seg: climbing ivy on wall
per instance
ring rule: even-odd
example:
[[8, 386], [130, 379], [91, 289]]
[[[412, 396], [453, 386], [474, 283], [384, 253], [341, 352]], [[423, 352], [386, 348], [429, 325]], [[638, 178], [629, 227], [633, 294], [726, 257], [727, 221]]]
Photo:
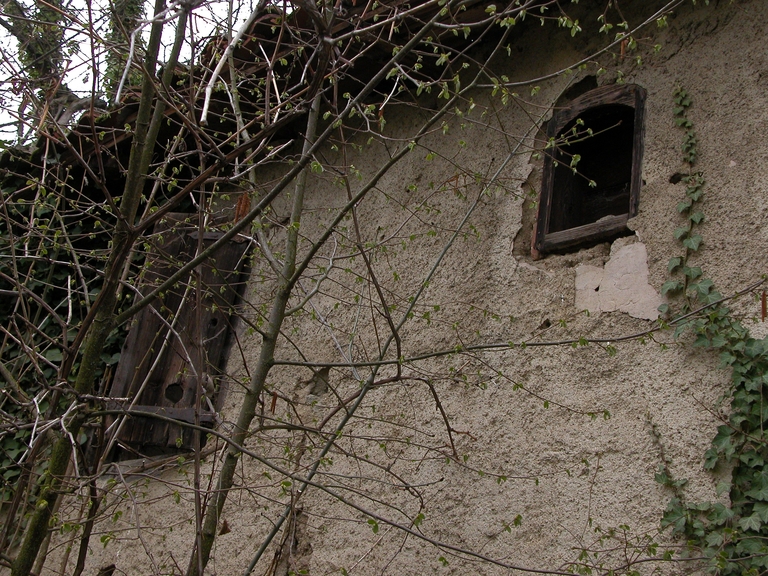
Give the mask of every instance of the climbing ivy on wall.
[[[46, 458], [40, 457], [31, 469], [29, 463], [39, 450], [43, 456], [50, 451], [49, 442], [37, 441], [49, 427], [36, 424], [57, 410], [65, 410], [69, 401], [62, 399], [61, 392], [68, 384], [59, 380], [58, 367], [69, 350], [80, 325], [97, 295], [109, 239], [95, 223], [107, 221], [107, 216], [95, 210], [89, 215], [81, 213], [64, 190], [48, 190], [36, 181], [25, 181], [13, 175], [6, 175], [0, 182], [0, 196], [3, 200], [3, 216], [0, 220], [0, 253], [9, 256], [0, 260], [0, 318], [4, 319], [0, 332], [2, 356], [0, 363], [0, 384], [6, 385], [16, 393], [3, 393], [0, 403], [6, 434], [0, 435], [0, 507], [21, 505], [13, 500], [19, 491], [34, 490], [35, 481], [30, 479], [30, 472], [41, 472]], [[126, 332], [124, 327], [113, 332], [106, 341], [98, 376], [103, 377], [118, 360]], [[80, 360], [74, 359], [72, 373], [77, 374]], [[83, 444], [88, 436], [84, 432], [77, 440]], [[129, 292], [122, 300], [123, 305], [132, 299]]]
[[[697, 310], [702, 311], [679, 324], [675, 336], [690, 332], [695, 336], [694, 345], [719, 353], [722, 366], [731, 370], [732, 378], [725, 400], [730, 400], [731, 412], [718, 431], [705, 455], [705, 469], [732, 468], [732, 483], [719, 486], [719, 494], [729, 493], [731, 505], [720, 502], [686, 503], [678, 489], [682, 481], [674, 481], [664, 470], [657, 476], [658, 480], [676, 489], [677, 496], [671, 501], [662, 519], [662, 526], [672, 528], [673, 533], [685, 537], [691, 546], [700, 549], [710, 562], [712, 571], [724, 575], [755, 575], [765, 573], [768, 563], [768, 434], [764, 426], [768, 421], [768, 339], [756, 340], [732, 314], [711, 279], [705, 277], [700, 267], [691, 265], [690, 260], [703, 243], [698, 226], [705, 220], [700, 208], [704, 195], [705, 180], [702, 172], [695, 170], [698, 158], [697, 138], [688, 113], [693, 101], [685, 89], [679, 88], [674, 93], [676, 125], [684, 130], [682, 150], [688, 174], [678, 176], [686, 187], [686, 198], [678, 204], [677, 210], [684, 218], [684, 224], [675, 230], [675, 237], [682, 243], [683, 253], [670, 259], [668, 269], [672, 277], [662, 288], [663, 293], [681, 296], [683, 304], [677, 315], [681, 317]], [[660, 311], [670, 313], [665, 304]]]

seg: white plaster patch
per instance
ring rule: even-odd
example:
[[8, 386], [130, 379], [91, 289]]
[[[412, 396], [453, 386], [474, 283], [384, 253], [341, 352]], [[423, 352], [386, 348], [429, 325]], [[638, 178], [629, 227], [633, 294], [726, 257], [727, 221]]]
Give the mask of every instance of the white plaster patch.
[[658, 307], [662, 302], [662, 298], [648, 282], [647, 250], [644, 244], [637, 242], [632, 244], [612, 247], [610, 258], [603, 268], [590, 265], [581, 265], [576, 268], [575, 291], [575, 304], [577, 308], [585, 309], [592, 313], [619, 311], [624, 312], [635, 318], [654, 320], [658, 318]]

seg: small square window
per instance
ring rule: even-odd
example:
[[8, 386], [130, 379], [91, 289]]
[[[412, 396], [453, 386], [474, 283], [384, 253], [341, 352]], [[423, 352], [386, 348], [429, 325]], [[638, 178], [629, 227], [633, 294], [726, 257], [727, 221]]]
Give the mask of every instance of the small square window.
[[636, 215], [640, 191], [644, 132], [644, 112], [645, 90], [636, 84], [596, 88], [573, 100], [570, 104], [555, 111], [547, 129], [547, 140], [555, 145], [545, 153], [542, 185], [533, 246], [534, 256], [541, 253], [567, 250], [627, 232], [627, 220]]

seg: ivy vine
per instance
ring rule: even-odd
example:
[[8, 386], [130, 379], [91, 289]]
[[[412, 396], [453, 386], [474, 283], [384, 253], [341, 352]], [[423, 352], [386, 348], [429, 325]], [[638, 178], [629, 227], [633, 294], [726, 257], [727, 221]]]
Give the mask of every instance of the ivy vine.
[[[683, 253], [670, 259], [668, 268], [671, 278], [662, 288], [662, 293], [682, 296], [682, 308], [678, 313], [678, 318], [695, 309], [704, 308], [702, 313], [682, 322], [675, 331], [676, 338], [684, 332], [695, 335], [694, 345], [719, 352], [722, 367], [731, 369], [732, 379], [724, 400], [730, 401], [731, 413], [720, 426], [710, 448], [705, 453], [704, 468], [711, 471], [721, 467], [732, 468], [732, 482], [719, 485], [718, 494], [729, 492], [730, 506], [720, 502], [686, 503], [679, 489], [684, 481], [675, 481], [663, 466], [656, 479], [674, 489], [675, 494], [663, 516], [662, 527], [671, 527], [673, 534], [685, 537], [691, 547], [700, 550], [709, 561], [711, 572], [723, 575], [755, 575], [765, 573], [768, 562], [768, 432], [764, 429], [768, 419], [768, 338], [760, 340], [751, 337], [748, 330], [733, 317], [711, 279], [705, 278], [700, 267], [691, 265], [689, 261], [703, 243], [698, 226], [705, 220], [700, 208], [704, 195], [705, 180], [702, 172], [696, 170], [698, 155], [696, 135], [688, 113], [693, 101], [684, 89], [678, 88], [674, 94], [674, 112], [676, 125], [685, 131], [682, 150], [688, 174], [678, 176], [686, 186], [686, 196], [676, 209], [686, 220], [674, 233], [684, 249]], [[660, 312], [669, 313], [668, 305], [662, 305]]]

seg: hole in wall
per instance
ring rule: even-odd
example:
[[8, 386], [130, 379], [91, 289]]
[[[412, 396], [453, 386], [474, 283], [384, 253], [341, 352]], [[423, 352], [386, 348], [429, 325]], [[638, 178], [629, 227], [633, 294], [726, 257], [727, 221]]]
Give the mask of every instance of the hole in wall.
[[177, 383], [173, 383], [166, 388], [164, 394], [166, 399], [175, 404], [182, 399], [184, 390], [182, 386]]
[[[592, 130], [593, 137], [575, 138], [573, 142], [562, 146], [556, 156], [557, 163], [554, 177], [556, 184], [553, 193], [549, 232], [566, 230], [595, 222], [607, 216], [627, 214], [629, 208], [634, 134], [634, 108], [623, 105], [606, 105], [587, 110], [580, 117], [586, 127]], [[576, 125], [576, 118], [562, 130], [561, 134], [568, 135]], [[575, 175], [570, 163], [572, 157], [580, 157]]]

